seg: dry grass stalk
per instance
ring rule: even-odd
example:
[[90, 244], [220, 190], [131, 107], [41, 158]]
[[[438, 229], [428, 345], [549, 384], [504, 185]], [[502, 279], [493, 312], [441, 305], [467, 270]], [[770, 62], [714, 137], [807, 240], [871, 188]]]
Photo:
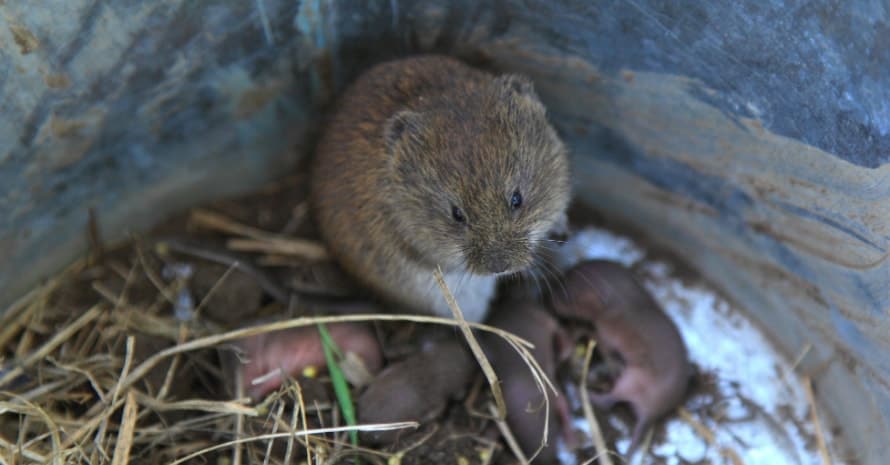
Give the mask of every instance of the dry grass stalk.
[[292, 208], [290, 217], [287, 223], [282, 230], [282, 234], [291, 234], [308, 218], [309, 210], [309, 203], [306, 201], [302, 201]]
[[39, 418], [46, 426], [49, 431], [52, 447], [51, 463], [62, 465], [62, 452], [66, 449], [61, 440], [61, 434], [60, 429], [57, 423], [47, 411], [39, 406], [29, 401], [23, 399], [11, 393], [10, 396], [15, 402], [0, 402], [0, 414], [8, 412], [12, 412]]
[[118, 295], [116, 294], [109, 288], [104, 284], [100, 282], [93, 282], [91, 285], [94, 291], [95, 291], [106, 300], [109, 305], [116, 306], [118, 299]]
[[87, 234], [90, 253], [92, 261], [99, 261], [104, 256], [105, 252], [104, 242], [101, 233], [101, 229], [99, 225], [98, 216], [94, 207], [90, 207], [88, 210], [88, 229]]
[[[302, 388], [299, 383], [292, 383], [292, 390], [296, 393], [297, 401], [292, 410], [290, 427], [290, 431], [297, 431], [298, 417], [302, 422], [304, 434], [308, 428], [308, 422], [306, 414], [306, 408], [305, 401], [302, 394]], [[293, 453], [295, 435], [290, 435], [288, 439], [285, 456], [285, 463], [289, 463], [290, 458]], [[307, 456], [307, 463], [311, 463], [312, 448], [308, 434], [306, 437], [305, 447]]]
[[231, 415], [256, 417], [260, 415], [256, 409], [247, 405], [249, 399], [242, 399], [231, 401], [216, 401], [201, 399], [195, 399], [167, 402], [158, 399], [138, 392], [135, 392], [140, 403], [153, 410], [160, 412], [183, 411], [199, 411], [211, 413], [220, 413]]
[[106, 396], [107, 396], [98, 380], [93, 373], [85, 369], [79, 367], [72, 364], [68, 364], [57, 361], [54, 357], [48, 356], [46, 361], [63, 370], [72, 372], [83, 376], [90, 384], [101, 402], [106, 402]]
[[236, 251], [263, 253], [273, 255], [278, 255], [295, 256], [310, 261], [319, 261], [328, 259], [329, 255], [327, 249], [319, 242], [305, 239], [283, 238], [278, 238], [270, 239], [229, 239], [226, 244], [229, 249]]
[[44, 304], [46, 299], [33, 299], [33, 296], [30, 301], [24, 302], [18, 307], [14, 306], [7, 309], [10, 314], [3, 314], [0, 324], [3, 329], [0, 332], [0, 347], [5, 347], [14, 337], [18, 336], [24, 326], [29, 320], [33, 320], [35, 315]]
[[[441, 269], [437, 268], [434, 272], [434, 276], [459, 327], [464, 335], [488, 382], [497, 407], [495, 421], [502, 422], [507, 413], [503, 396], [497, 376], [470, 328], [470, 324], [464, 319], [462, 312], [444, 279]], [[541, 443], [531, 458], [532, 461], [547, 444], [547, 438], [549, 434], [550, 399], [547, 393], [548, 386], [554, 394], [558, 396], [559, 392], [548, 377], [532, 354], [526, 348], [519, 346], [515, 341], [520, 338], [506, 332], [513, 337], [504, 339], [516, 350], [528, 367], [539, 390], [544, 396], [545, 421]], [[524, 454], [516, 455], [524, 459]], [[509, 428], [505, 429], [509, 434]]]
[[256, 261], [257, 265], [265, 267], [298, 267], [305, 264], [305, 261], [291, 256], [279, 255], [263, 255], [258, 257]]
[[702, 436], [709, 445], [718, 448], [721, 455], [727, 458], [735, 465], [744, 465], [744, 462], [736, 451], [728, 447], [724, 447], [719, 445], [713, 432], [708, 427], [697, 420], [689, 411], [682, 407], [678, 408], [678, 412], [682, 419], [692, 426], [698, 434]]
[[21, 444], [13, 444], [0, 437], [0, 449], [8, 451], [10, 455], [0, 455], [2, 459], [3, 463], [7, 463], [11, 464], [16, 463], [16, 457], [21, 457], [39, 463], [47, 463], [48, 459], [43, 455], [33, 451]]
[[0, 313], [0, 324], [4, 327], [8, 326], [10, 320], [16, 318], [20, 312], [26, 310], [30, 307], [44, 303], [48, 296], [72, 275], [81, 271], [86, 265], [87, 261], [83, 258], [75, 261], [65, 268], [56, 276], [47, 280], [45, 283], [36, 287], [12, 303]]
[[322, 260], [328, 257], [327, 249], [319, 242], [308, 240], [291, 238], [242, 224], [228, 218], [223, 215], [203, 209], [194, 209], [190, 217], [192, 224], [227, 234], [249, 238], [251, 240], [230, 240], [228, 246], [234, 250], [276, 253], [287, 255], [296, 255], [311, 260]]
[[138, 258], [138, 261], [143, 272], [146, 277], [152, 284], [163, 299], [170, 304], [175, 304], [175, 299], [174, 288], [178, 283], [173, 283], [170, 285], [165, 284], [161, 278], [152, 267], [148, 265], [142, 245], [138, 243], [134, 248]]
[[[281, 423], [281, 417], [283, 416], [285, 405], [283, 402], [279, 402], [278, 405], [277, 410], [274, 415], [274, 420], [272, 423], [272, 428], [271, 433], [273, 434], [277, 433]], [[265, 454], [263, 461], [263, 465], [268, 465], [272, 455], [272, 450], [274, 443], [274, 439], [270, 439], [267, 444]], [[243, 376], [243, 371], [240, 367], [237, 370], [239, 371], [238, 378], [239, 380], [238, 385], [244, 385], [241, 381]], [[307, 455], [307, 464], [311, 462], [311, 457]], [[244, 390], [242, 388], [238, 390]]]
[[239, 223], [221, 214], [204, 209], [193, 209], [190, 215], [190, 223], [195, 226], [233, 235], [236, 235], [259, 239], [274, 237], [276, 234]]
[[602, 436], [602, 432], [591, 405], [589, 397], [587, 394], [587, 381], [593, 352], [596, 342], [590, 339], [585, 351], [585, 355], [579, 388], [581, 403], [585, 418], [588, 423], [597, 454], [603, 465], [613, 465], [609, 451]]
[[811, 421], [814, 425], [818, 448], [820, 453], [821, 460], [823, 465], [832, 465], [832, 460], [827, 445], [818, 412], [812, 387], [812, 379], [808, 376], [803, 376], [802, 381], [803, 386], [807, 400], [810, 406], [810, 413]]
[[197, 306], [194, 307], [192, 318], [197, 318], [206, 305], [216, 293], [223, 283], [225, 283], [227, 279], [238, 267], [237, 263], [233, 263], [227, 267], [226, 271], [219, 277], [210, 289], [204, 296]]
[[529, 465], [529, 460], [525, 455], [508, 425], [504, 419], [498, 417], [498, 412], [496, 407], [490, 403], [488, 404], [490, 413], [494, 416], [494, 420], [496, 425], [512, 454], [516, 457], [520, 464], [525, 465]]
[[112, 465], [125, 465], [129, 463], [130, 452], [132, 448], [138, 410], [138, 406], [136, 402], [136, 396], [134, 391], [130, 391], [125, 402], [123, 417], [121, 423], [121, 428], [119, 431], [112, 461]]
[[809, 353], [812, 350], [813, 346], [811, 343], [806, 343], [799, 353], [792, 362], [790, 367], [790, 371], [795, 371], [803, 360]]
[[[431, 439], [438, 431], [438, 426], [433, 424], [433, 427], [420, 438], [416, 440], [402, 449], [392, 454], [388, 454], [388, 465], [396, 465], [400, 464], [403, 457], [409, 452], [419, 447]], [[492, 410], [495, 407], [491, 406]]]
[[[121, 397], [120, 381], [128, 374], [133, 359], [135, 339], [132, 335], [128, 335], [126, 341], [126, 350], [124, 362], [118, 382], [112, 392], [111, 404], [115, 404]], [[106, 411], [99, 425], [94, 441], [97, 451], [104, 452], [101, 446], [103, 442], [108, 426], [108, 420], [114, 411]], [[101, 405], [100, 402], [94, 405]]]
[[[43, 397], [56, 392], [62, 388], [66, 387], [71, 384], [69, 379], [64, 378], [48, 383], [44, 383], [28, 391], [15, 397], [18, 399], [30, 401]], [[12, 395], [8, 393], [4, 393], [1, 395]]]
[[180, 332], [180, 324], [170, 318], [164, 318], [136, 308], [124, 308], [112, 314], [110, 318], [124, 330], [129, 331], [138, 331], [144, 334], [158, 337], [172, 341], [178, 341]]
[[111, 404], [105, 409], [103, 414], [97, 415], [89, 415], [89, 420], [73, 433], [68, 436], [59, 449], [67, 450], [79, 442], [91, 432], [99, 428], [100, 424], [113, 412], [122, 407], [124, 400], [119, 398], [116, 403]]
[[359, 431], [383, 431], [395, 429], [410, 428], [415, 428], [420, 425], [415, 422], [396, 422], [398, 423], [373, 424], [322, 428], [308, 429], [301, 431], [297, 431], [286, 433], [281, 433], [258, 435], [242, 438], [235, 441], [230, 441], [208, 447], [174, 461], [169, 465], [177, 465], [184, 463], [213, 451], [230, 447], [236, 443], [242, 444], [292, 436], [306, 437], [312, 435], [318, 435], [334, 433], [342, 433], [354, 430]]
[[[489, 441], [487, 444], [485, 449], [480, 452], [481, 465], [489, 465], [492, 461], [494, 457], [496, 450], [500, 447], [496, 441]], [[495, 411], [493, 404], [492, 407], [492, 411]]]
[[[243, 366], [240, 364], [235, 364], [236, 368], [236, 378], [238, 381], [236, 384], [236, 395], [240, 398], [245, 396], [244, 383], [240, 381], [243, 379]], [[235, 440], [241, 439], [244, 435], [244, 414], [236, 414], [235, 421]], [[240, 465], [242, 457], [242, 448], [240, 443], [233, 446], [232, 457], [232, 461], [233, 465]], [[179, 360], [178, 356], [174, 361]], [[271, 445], [272, 441], [270, 440], [269, 444]]]
[[94, 306], [82, 315], [71, 324], [63, 328], [59, 331], [39, 349], [28, 356], [16, 367], [5, 372], [0, 378], [0, 386], [3, 386], [13, 379], [23, 374], [25, 368], [29, 368], [38, 362], [44, 359], [70, 338], [75, 333], [97, 318], [101, 314], [102, 310], [100, 306]]
[[498, 413], [497, 418], [503, 420], [506, 416], [506, 406], [497, 376], [466, 321], [453, 295], [445, 282], [441, 269], [437, 268], [434, 272], [434, 276], [458, 325], [489, 383], [497, 408]]

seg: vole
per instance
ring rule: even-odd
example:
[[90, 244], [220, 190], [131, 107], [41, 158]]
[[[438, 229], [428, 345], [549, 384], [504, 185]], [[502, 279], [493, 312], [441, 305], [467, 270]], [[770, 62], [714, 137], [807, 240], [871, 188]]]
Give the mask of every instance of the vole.
[[[517, 351], [498, 335], [486, 334], [482, 340], [484, 349], [500, 380], [507, 409], [507, 423], [526, 456], [534, 453], [540, 445], [543, 435], [545, 423], [544, 395], [537, 385], [529, 368]], [[572, 342], [557, 320], [541, 305], [529, 300], [511, 300], [498, 306], [488, 321], [489, 324], [512, 333], [532, 343], [536, 347], [530, 352], [551, 381], [558, 386], [556, 376], [558, 364], [571, 356]], [[558, 464], [556, 439], [561, 435], [568, 440], [571, 427], [571, 413], [564, 394], [555, 397], [547, 386], [546, 391], [550, 401], [547, 444], [532, 463], [549, 464]]]
[[[462, 340], [453, 337], [424, 343], [421, 352], [388, 366], [375, 377], [357, 400], [358, 421], [362, 423], [384, 423], [404, 421], [417, 421], [423, 423], [436, 418], [443, 412], [449, 400], [465, 388], [476, 369], [472, 357]], [[363, 432], [362, 439], [377, 444], [394, 442], [403, 431], [399, 430]]]
[[[327, 367], [319, 331], [315, 326], [306, 326], [291, 329], [265, 333], [244, 339], [241, 344], [247, 359], [244, 365], [244, 379], [246, 390], [251, 397], [257, 400], [279, 387], [283, 381], [281, 376], [296, 376], [309, 366], [325, 371]], [[359, 357], [365, 367], [372, 375], [382, 369], [383, 361], [381, 350], [372, 330], [367, 324], [353, 322], [327, 324], [327, 329], [336, 345], [344, 355], [350, 352]], [[251, 384], [254, 379], [262, 379], [258, 384]]]
[[527, 78], [517, 75], [494, 76], [445, 56], [423, 55], [386, 62], [372, 67], [341, 94], [320, 139], [312, 166], [311, 205], [322, 238], [344, 269], [378, 296], [409, 310], [446, 317], [452, 315], [432, 275], [439, 265], [467, 320], [480, 322], [485, 317], [498, 277], [529, 268], [548, 232], [563, 223], [570, 194], [570, 177], [566, 148], [548, 121], [545, 109]]
[[564, 276], [565, 294], [556, 294], [552, 301], [555, 312], [562, 317], [582, 320], [594, 323], [597, 346], [609, 364], [624, 365], [608, 393], [590, 393], [591, 401], [600, 408], [609, 409], [618, 402], [629, 402], [636, 417], [628, 456], [632, 455], [653, 423], [679, 405], [683, 400], [692, 377], [692, 369], [685, 344], [678, 329], [632, 272], [619, 263], [603, 260], [588, 260], [580, 263], [569, 269]]

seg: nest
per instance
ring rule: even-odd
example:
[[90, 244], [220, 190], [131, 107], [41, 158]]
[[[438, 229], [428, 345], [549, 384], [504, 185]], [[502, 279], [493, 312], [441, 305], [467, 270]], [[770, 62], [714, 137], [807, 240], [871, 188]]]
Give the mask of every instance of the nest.
[[[363, 463], [402, 465], [437, 463], [484, 464], [528, 463], [505, 421], [499, 382], [474, 336], [481, 331], [495, 332], [521, 354], [542, 391], [556, 389], [529, 353], [530, 344], [516, 336], [485, 325], [466, 323], [452, 298], [453, 319], [373, 313], [317, 316], [298, 296], [350, 297], [357, 289], [332, 263], [308, 219], [304, 178], [287, 178], [257, 193], [187, 212], [152, 231], [146, 238], [136, 237], [113, 249], [106, 249], [94, 217], [89, 230], [90, 254], [0, 313], [0, 463], [182, 464], [187, 463], [247, 464], [310, 463], [316, 464]], [[285, 329], [353, 321], [372, 321], [384, 348], [409, 339], [419, 325], [447, 325], [461, 333], [482, 369], [462, 402], [453, 402], [436, 422], [364, 425], [356, 423], [350, 405], [364, 385], [343, 358], [321, 370], [290, 377], [279, 389], [256, 402], [245, 394], [243, 375], [232, 362], [238, 355], [239, 340]], [[586, 395], [574, 408], [584, 416], [591, 437], [580, 453], [602, 465], [621, 463], [610, 450], [621, 433], [606, 423], [601, 429]], [[730, 464], [743, 464], [738, 452], [719, 444], [704, 422], [709, 407], [705, 404], [695, 413], [681, 408], [678, 414]], [[405, 432], [398, 443], [375, 449], [356, 439], [355, 431], [394, 430]], [[577, 380], [586, 380], [594, 348], [593, 342], [578, 353], [574, 364], [583, 368]], [[824, 464], [830, 460], [822, 429], [816, 428], [816, 439]], [[814, 424], [819, 424], [808, 378], [805, 384]], [[239, 255], [243, 260], [220, 259], [216, 251]], [[582, 383], [574, 388], [583, 393], [588, 386]], [[447, 300], [451, 293], [440, 279]]]
[[[355, 463], [356, 456], [368, 463], [424, 463], [435, 454], [445, 454], [462, 463], [491, 463], [503, 445], [495, 438], [486, 438], [481, 432], [496, 423], [510, 436], [496, 413], [504, 413], [497, 380], [455, 303], [456, 320], [380, 314], [310, 317], [298, 302], [285, 306], [265, 300], [260, 278], [235, 271], [241, 264], [224, 264], [196, 256], [176, 260], [162, 243], [136, 238], [113, 250], [105, 250], [93, 217], [89, 234], [92, 245], [91, 254], [27, 295], [0, 314], [0, 345], [6, 358], [0, 377], [0, 448], [2, 463], [178, 464], [183, 463]], [[362, 426], [344, 420], [342, 398], [336, 395], [331, 376], [306, 373], [255, 404], [245, 394], [229, 361], [236, 341], [267, 332], [322, 323], [372, 320], [386, 322], [387, 331], [403, 330], [417, 324], [459, 325], [479, 360], [488, 381], [476, 380], [473, 400], [457, 407], [433, 428], [415, 430], [417, 423]], [[307, 223], [304, 188], [292, 178], [238, 202], [221, 202], [209, 210], [195, 210], [159, 228], [153, 235], [175, 233], [224, 242], [226, 250], [250, 254], [251, 260], [264, 267], [315, 270], [328, 259], [324, 247], [311, 238], [312, 226]], [[415, 434], [400, 450], [373, 450], [355, 443], [352, 430], [407, 428]], [[526, 357], [544, 389], [553, 388], [528, 352], [529, 343], [495, 329], [476, 324], [477, 329], [498, 332]], [[336, 295], [350, 286], [342, 281], [319, 279], [316, 272], [295, 286]], [[273, 323], [243, 325], [264, 318]]]

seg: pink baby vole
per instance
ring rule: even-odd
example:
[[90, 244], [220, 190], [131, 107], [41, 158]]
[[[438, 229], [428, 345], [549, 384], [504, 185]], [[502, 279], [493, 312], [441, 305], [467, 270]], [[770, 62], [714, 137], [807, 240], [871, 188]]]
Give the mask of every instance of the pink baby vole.
[[[499, 336], [486, 333], [482, 340], [484, 349], [500, 380], [507, 409], [507, 423], [524, 453], [529, 455], [538, 448], [542, 440], [545, 423], [544, 395], [538, 387], [528, 366], [515, 349]], [[535, 347], [530, 351], [549, 379], [558, 386], [556, 376], [558, 365], [570, 356], [572, 346], [570, 340], [555, 318], [549, 314], [545, 307], [530, 300], [511, 300], [496, 307], [488, 323], [531, 342]], [[555, 396], [549, 387], [545, 389], [550, 400], [547, 445], [534, 460], [535, 464], [558, 464], [556, 439], [561, 435], [567, 439], [571, 426], [570, 410], [563, 394]]]
[[578, 264], [567, 271], [564, 277], [565, 293], [554, 295], [553, 302], [554, 310], [562, 317], [591, 322], [595, 327], [595, 335], [598, 348], [609, 364], [624, 365], [608, 393], [591, 393], [591, 401], [600, 408], [609, 409], [616, 403], [627, 402], [632, 407], [636, 420], [628, 455], [634, 452], [652, 424], [682, 403], [692, 374], [686, 346], [676, 326], [631, 271], [619, 263], [603, 260], [589, 260]]

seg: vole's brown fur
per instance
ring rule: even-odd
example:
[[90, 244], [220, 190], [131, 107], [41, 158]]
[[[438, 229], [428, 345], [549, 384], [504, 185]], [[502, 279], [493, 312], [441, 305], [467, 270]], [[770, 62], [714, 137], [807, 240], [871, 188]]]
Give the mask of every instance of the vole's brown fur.
[[607, 409], [619, 402], [630, 403], [637, 420], [628, 453], [632, 454], [639, 445], [652, 423], [677, 407], [685, 396], [692, 373], [686, 346], [676, 326], [629, 269], [618, 263], [604, 260], [589, 260], [575, 265], [565, 275], [566, 298], [554, 298], [554, 308], [560, 316], [588, 321], [595, 325], [597, 346], [607, 360], [623, 367], [609, 392], [604, 394], [591, 393], [591, 399], [597, 406]]
[[[546, 118], [545, 110], [527, 79], [513, 75], [495, 77], [442, 56], [420, 56], [379, 64], [361, 76], [343, 93], [320, 141], [313, 166], [312, 201], [319, 230], [334, 255], [348, 272], [382, 297], [413, 310], [447, 316], [451, 314], [431, 274], [438, 264], [468, 321], [482, 321], [493, 293], [497, 275], [521, 271], [533, 263], [535, 252], [549, 230], [563, 222], [570, 192], [568, 161], [563, 145]], [[514, 192], [520, 195], [520, 205], [514, 209]]]

